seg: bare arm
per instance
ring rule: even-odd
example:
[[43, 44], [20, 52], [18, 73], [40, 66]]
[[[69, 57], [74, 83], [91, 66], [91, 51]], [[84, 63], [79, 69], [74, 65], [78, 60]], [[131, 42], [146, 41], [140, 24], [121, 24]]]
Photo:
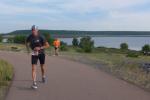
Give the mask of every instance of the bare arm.
[[40, 48], [45, 49], [46, 49], [50, 47], [50, 46], [48, 42], [45, 42], [44, 46]]
[[25, 43], [28, 55], [30, 52], [30, 46], [29, 48], [30, 43], [26, 41], [25, 42]]

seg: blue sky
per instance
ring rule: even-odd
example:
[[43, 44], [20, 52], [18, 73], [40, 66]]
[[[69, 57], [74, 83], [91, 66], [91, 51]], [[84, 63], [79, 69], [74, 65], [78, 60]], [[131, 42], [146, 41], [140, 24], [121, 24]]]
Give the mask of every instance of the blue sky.
[[35, 24], [40, 27], [39, 28], [43, 29], [66, 30], [82, 30], [103, 31], [150, 31], [150, 0], [1, 0], [0, 3], [0, 32], [9, 32], [14, 30], [23, 29], [30, 29], [30, 27], [34, 24]]

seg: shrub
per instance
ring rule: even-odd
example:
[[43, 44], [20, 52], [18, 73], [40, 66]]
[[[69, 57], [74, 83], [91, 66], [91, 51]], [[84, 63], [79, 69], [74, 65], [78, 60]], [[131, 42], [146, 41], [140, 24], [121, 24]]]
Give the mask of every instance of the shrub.
[[94, 41], [91, 40], [91, 37], [84, 37], [82, 38], [81, 39], [79, 45], [79, 47], [83, 49], [84, 52], [92, 52], [94, 45]]
[[42, 34], [48, 42], [49, 38], [50, 40], [50, 34], [48, 33], [44, 33]]
[[67, 43], [61, 41], [61, 43], [60, 50], [63, 51], [67, 51], [68, 50], [67, 45]]
[[79, 44], [79, 42], [77, 38], [73, 38], [72, 43], [73, 46], [78, 46]]
[[120, 49], [123, 50], [128, 50], [128, 44], [127, 43], [123, 43], [121, 44], [120, 45]]
[[0, 37], [0, 42], [2, 42], [3, 38], [1, 34]]
[[52, 39], [49, 33], [44, 33], [42, 34], [48, 42], [49, 44], [53, 44], [54, 40], [53, 37]]
[[54, 39], [53, 38], [49, 38], [48, 43], [51, 45], [53, 45]]
[[127, 57], [131, 57], [135, 58], [139, 57], [139, 54], [134, 52], [131, 52], [127, 54]]
[[43, 33], [43, 35], [48, 42], [48, 43], [52, 45], [54, 40], [50, 35], [49, 33]]
[[142, 51], [144, 54], [145, 55], [149, 55], [150, 51], [150, 45], [147, 44], [142, 47]]

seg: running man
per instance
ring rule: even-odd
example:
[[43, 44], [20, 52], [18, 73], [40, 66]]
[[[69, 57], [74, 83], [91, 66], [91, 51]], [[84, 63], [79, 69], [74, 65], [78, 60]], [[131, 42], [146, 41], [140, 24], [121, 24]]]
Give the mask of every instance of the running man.
[[58, 56], [59, 52], [58, 54], [60, 45], [60, 40], [59, 39], [55, 39], [53, 43], [55, 51], [55, 56]]
[[42, 81], [44, 84], [46, 80], [45, 79], [45, 50], [43, 49], [49, 48], [49, 44], [44, 37], [39, 34], [38, 29], [35, 25], [33, 25], [31, 31], [32, 29], [32, 34], [29, 35], [26, 39], [26, 45], [28, 52], [29, 53], [30, 53], [30, 49], [29, 49], [30, 47], [32, 51], [31, 55], [32, 71], [32, 75], [33, 85], [31, 87], [35, 89], [37, 89], [36, 76], [36, 68], [38, 60], [40, 61], [41, 69], [42, 77]]

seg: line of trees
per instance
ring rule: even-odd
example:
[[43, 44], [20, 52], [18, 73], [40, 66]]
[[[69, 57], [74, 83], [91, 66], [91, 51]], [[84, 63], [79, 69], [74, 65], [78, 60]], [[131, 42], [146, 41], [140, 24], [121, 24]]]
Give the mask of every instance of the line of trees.
[[[80, 39], [80, 42], [78, 38], [74, 38], [73, 37], [72, 44], [74, 47], [78, 47], [79, 48], [83, 50], [81, 51], [88, 52], [92, 52], [92, 51], [94, 47], [94, 41], [90, 38], [92, 37], [87, 37], [89, 36], [85, 37], [84, 37]], [[142, 48], [142, 50], [141, 50], [144, 55], [150, 55], [150, 45], [149, 44], [145, 44]], [[120, 46], [120, 50], [125, 51], [129, 51], [129, 47], [127, 43], [121, 43]], [[133, 53], [132, 54], [133, 56]]]
[[[17, 35], [13, 37], [9, 37], [7, 41], [9, 43], [15, 43], [24, 44], [26, 40], [27, 36], [25, 35]], [[46, 33], [44, 34], [42, 34], [50, 44], [51, 43], [55, 40], [49, 36], [51, 35], [47, 33]]]
[[[73, 46], [78, 48], [84, 52], [92, 52], [92, 51], [94, 47], [94, 41], [90, 38], [92, 37], [86, 36], [87, 37], [82, 37], [80, 40], [80, 42], [78, 38], [73, 38], [72, 43]], [[16, 36], [8, 38], [7, 42], [10, 43], [15, 43], [24, 44], [26, 39], [26, 35], [16, 35]], [[143, 46], [141, 51], [142, 51], [144, 55], [150, 55], [150, 45], [148, 44], [147, 44]], [[46, 33], [42, 34], [50, 44], [53, 44], [54, 39], [52, 38], [51, 37], [49, 33]], [[125, 51], [129, 50], [129, 47], [127, 43], [121, 43], [120, 45], [120, 49]], [[67, 50], [67, 43], [61, 42], [62, 46], [61, 47], [62, 50]], [[0, 37], [0, 42], [2, 42], [3, 38], [1, 34]]]

